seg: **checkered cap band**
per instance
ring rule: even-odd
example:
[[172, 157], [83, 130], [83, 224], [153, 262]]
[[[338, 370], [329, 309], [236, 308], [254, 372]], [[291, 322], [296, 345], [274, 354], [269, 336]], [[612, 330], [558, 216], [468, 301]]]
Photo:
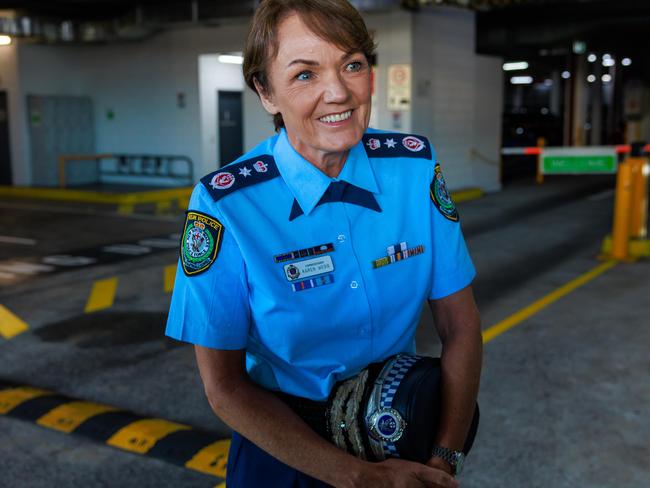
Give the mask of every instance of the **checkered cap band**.
[[[385, 377], [383, 381], [381, 393], [380, 408], [392, 408], [393, 400], [401, 382], [412, 366], [422, 358], [418, 356], [404, 355], [396, 358], [391, 368]], [[383, 442], [382, 445], [386, 458], [391, 457], [400, 457], [395, 444], [391, 442]]]

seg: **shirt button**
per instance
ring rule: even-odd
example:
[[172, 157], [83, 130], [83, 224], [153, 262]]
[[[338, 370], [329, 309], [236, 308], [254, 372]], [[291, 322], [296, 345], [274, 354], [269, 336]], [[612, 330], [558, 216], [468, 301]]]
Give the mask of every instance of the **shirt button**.
[[340, 243], [344, 242], [346, 238], [345, 235], [341, 234], [339, 234], [337, 238]]
[[353, 289], [357, 289], [358, 287], [359, 286], [357, 281], [353, 281], [350, 283], [350, 287]]

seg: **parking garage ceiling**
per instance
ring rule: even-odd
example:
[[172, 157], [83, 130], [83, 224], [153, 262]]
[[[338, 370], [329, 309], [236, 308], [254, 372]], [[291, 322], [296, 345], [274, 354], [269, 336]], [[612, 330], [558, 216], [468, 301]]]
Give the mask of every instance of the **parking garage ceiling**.
[[[646, 43], [650, 21], [650, 1], [646, 0], [351, 0], [354, 5], [365, 11], [403, 8], [416, 12], [446, 6], [470, 9], [477, 11], [477, 52], [512, 57], [538, 54], [545, 51], [558, 53], [569, 48], [577, 40], [587, 42], [590, 49], [625, 50], [642, 52]], [[0, 0], [0, 33], [26, 37], [41, 42], [109, 42], [141, 39], [167, 28], [188, 24], [218, 25], [236, 17], [245, 18], [250, 16], [260, 0], [140, 0], [136, 2], [127, 0]]]

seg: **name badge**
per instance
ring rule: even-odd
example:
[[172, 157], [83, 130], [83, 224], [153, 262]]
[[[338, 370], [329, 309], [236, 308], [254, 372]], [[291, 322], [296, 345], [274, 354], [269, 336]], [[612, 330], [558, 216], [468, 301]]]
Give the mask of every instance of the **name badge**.
[[291, 282], [334, 271], [334, 265], [331, 256], [324, 256], [293, 263], [284, 266], [284, 270], [287, 280]]

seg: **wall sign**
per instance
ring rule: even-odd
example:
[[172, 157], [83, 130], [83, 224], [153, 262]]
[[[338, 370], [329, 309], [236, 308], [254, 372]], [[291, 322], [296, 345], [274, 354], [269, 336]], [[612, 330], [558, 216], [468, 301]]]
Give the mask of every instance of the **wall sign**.
[[409, 64], [389, 65], [388, 72], [388, 109], [391, 111], [407, 111], [411, 109], [411, 67]]

